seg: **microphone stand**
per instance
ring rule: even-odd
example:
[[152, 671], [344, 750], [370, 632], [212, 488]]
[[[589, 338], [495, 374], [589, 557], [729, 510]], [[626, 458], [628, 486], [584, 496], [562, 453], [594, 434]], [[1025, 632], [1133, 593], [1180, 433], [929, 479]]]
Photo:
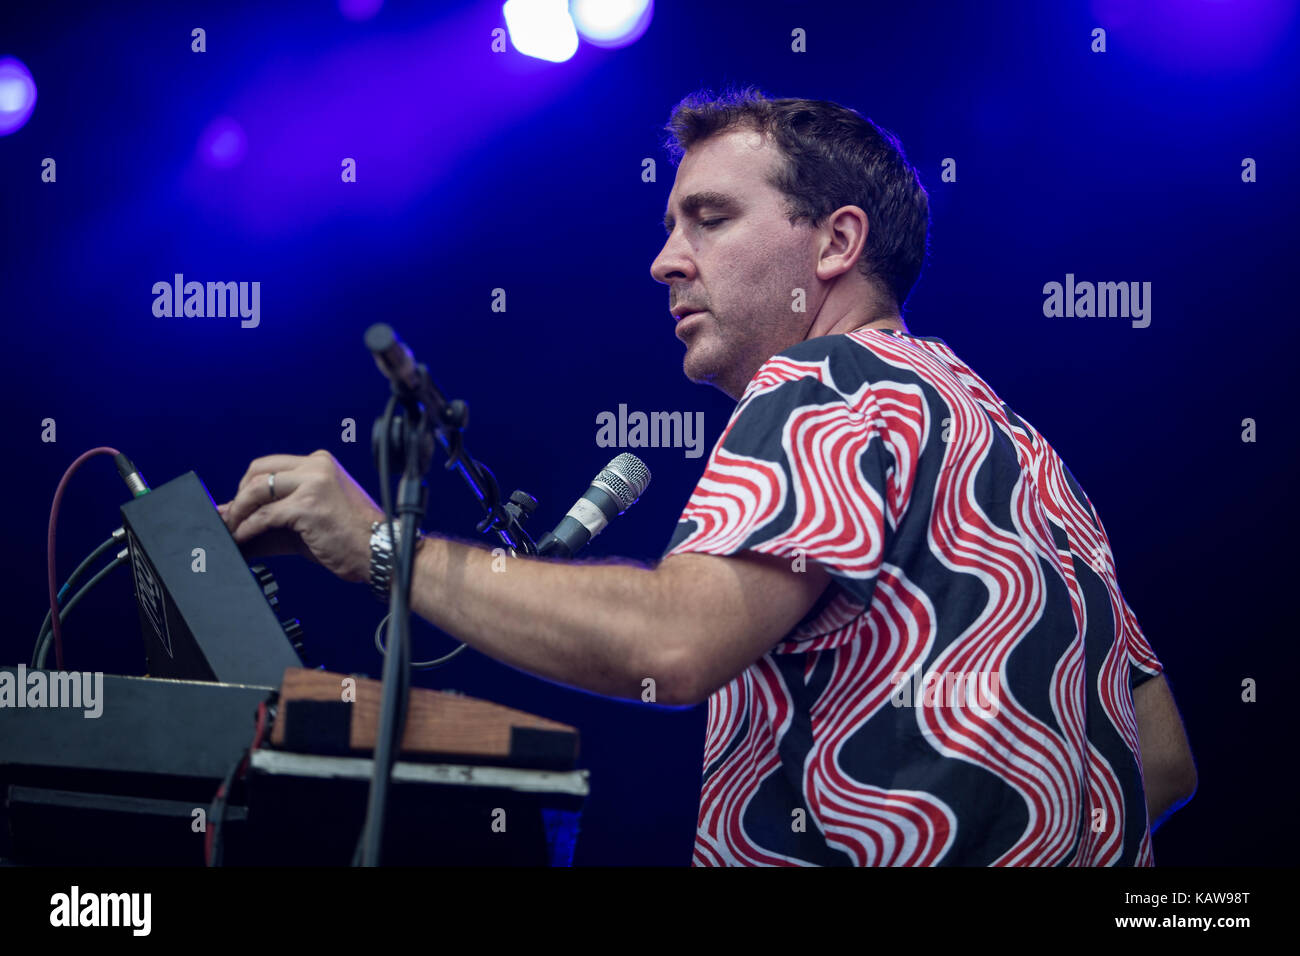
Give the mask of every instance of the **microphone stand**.
[[[392, 397], [372, 430], [372, 446], [380, 472], [383, 503], [390, 538], [393, 542], [388, 476], [401, 463], [396, 509], [400, 529], [390, 591], [388, 636], [382, 678], [381, 711], [364, 829], [354, 861], [366, 866], [379, 866], [392, 771], [404, 733], [410, 693], [410, 591], [413, 574], [417, 531], [427, 508], [428, 493], [425, 477], [433, 461], [435, 438], [449, 457], [445, 467], [459, 472], [487, 514], [476, 527], [481, 533], [492, 530], [512, 552], [537, 555], [537, 545], [521, 524], [538, 504], [532, 497], [517, 489], [504, 504], [492, 472], [465, 452], [463, 437], [469, 410], [462, 400], [447, 402], [432, 381], [425, 365], [411, 363], [399, 375], [386, 372], [392, 385]], [[388, 325], [373, 325], [366, 333], [366, 343], [374, 355], [402, 347]]]

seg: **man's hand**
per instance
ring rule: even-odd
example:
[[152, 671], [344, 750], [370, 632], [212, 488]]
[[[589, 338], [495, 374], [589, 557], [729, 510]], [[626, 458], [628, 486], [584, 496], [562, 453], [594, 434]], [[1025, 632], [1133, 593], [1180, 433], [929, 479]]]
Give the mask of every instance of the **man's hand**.
[[[217, 508], [246, 556], [261, 556], [295, 553], [310, 558], [348, 582], [365, 582], [369, 576], [369, 543], [371, 523], [384, 517], [378, 506], [326, 450], [318, 450], [307, 456], [273, 455], [255, 459], [241, 480], [235, 498]], [[272, 473], [275, 477], [275, 498], [274, 502], [268, 478]]]

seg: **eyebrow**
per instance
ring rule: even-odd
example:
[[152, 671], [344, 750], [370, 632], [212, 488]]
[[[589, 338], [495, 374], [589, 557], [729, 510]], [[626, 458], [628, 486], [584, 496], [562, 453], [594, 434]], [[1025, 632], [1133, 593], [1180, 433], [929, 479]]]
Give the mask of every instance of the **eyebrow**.
[[[722, 211], [729, 211], [733, 212], [739, 209], [739, 203], [735, 198], [728, 194], [716, 191], [702, 191], [689, 194], [682, 199], [679, 204], [684, 215], [693, 216], [702, 208], [707, 207], [717, 208]], [[671, 213], [666, 212], [663, 221], [665, 232], [671, 232], [675, 221]]]

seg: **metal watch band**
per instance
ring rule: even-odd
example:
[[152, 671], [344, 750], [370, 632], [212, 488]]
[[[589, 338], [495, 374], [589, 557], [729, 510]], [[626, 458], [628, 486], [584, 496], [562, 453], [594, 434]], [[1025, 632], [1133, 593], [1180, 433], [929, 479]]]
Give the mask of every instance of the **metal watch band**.
[[[372, 523], [370, 542], [370, 568], [369, 583], [371, 592], [377, 600], [384, 604], [389, 603], [396, 549], [393, 542], [389, 539], [387, 522], [377, 521]], [[393, 522], [393, 535], [399, 545], [401, 538], [400, 524]], [[416, 549], [417, 553], [424, 538], [423, 534], [417, 530]]]

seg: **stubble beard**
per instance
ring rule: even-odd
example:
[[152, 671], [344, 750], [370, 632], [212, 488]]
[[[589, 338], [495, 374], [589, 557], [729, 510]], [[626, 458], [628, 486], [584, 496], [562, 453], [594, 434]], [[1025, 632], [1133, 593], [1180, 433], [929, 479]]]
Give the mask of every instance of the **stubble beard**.
[[709, 319], [713, 326], [709, 329], [701, 329], [691, 340], [683, 360], [683, 373], [693, 383], [710, 385], [722, 391], [734, 400], [738, 400], [746, 384], [761, 365], [761, 361], [751, 369], [740, 367], [748, 362], [753, 365], [753, 357], [746, 354], [744, 347], [745, 343], [726, 338], [719, 330], [716, 315], [710, 311]]

